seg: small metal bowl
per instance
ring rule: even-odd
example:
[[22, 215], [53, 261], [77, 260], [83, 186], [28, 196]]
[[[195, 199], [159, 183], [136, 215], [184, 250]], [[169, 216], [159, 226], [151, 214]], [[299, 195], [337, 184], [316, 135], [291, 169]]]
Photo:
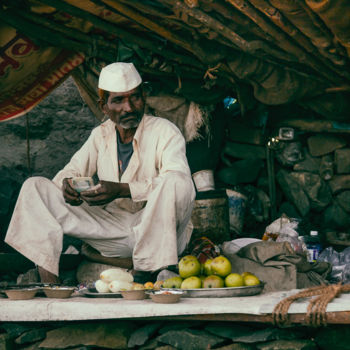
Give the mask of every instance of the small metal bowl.
[[172, 290], [160, 290], [148, 291], [145, 293], [151, 296], [152, 301], [157, 302], [155, 303], [170, 304], [179, 302], [179, 301], [184, 292], [180, 290], [174, 290], [176, 289]]
[[127, 291], [120, 291], [121, 294], [124, 299], [129, 300], [141, 300], [146, 298], [147, 297], [145, 291], [146, 290], [131, 290]]
[[61, 299], [68, 298], [71, 296], [75, 289], [74, 287], [44, 287], [43, 290], [47, 298], [57, 298]]
[[27, 288], [25, 289], [9, 289], [4, 291], [8, 298], [12, 300], [24, 300], [33, 299], [39, 289], [37, 288]]

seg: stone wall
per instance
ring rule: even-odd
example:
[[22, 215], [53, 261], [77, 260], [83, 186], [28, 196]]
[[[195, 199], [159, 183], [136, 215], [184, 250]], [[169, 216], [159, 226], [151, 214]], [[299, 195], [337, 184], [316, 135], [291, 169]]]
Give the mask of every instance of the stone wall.
[[242, 324], [229, 322], [171, 321], [128, 321], [120, 320], [100, 321], [82, 322], [20, 323], [0, 323], [0, 349], [8, 350], [13, 349], [31, 350], [40, 349], [111, 349], [174, 350], [178, 349], [191, 350], [205, 350], [209, 349], [228, 350], [333, 350], [344, 350], [349, 348], [350, 334], [349, 327], [340, 325], [321, 328], [310, 328], [302, 326], [296, 326], [285, 328], [279, 328], [264, 324]]
[[[80, 96], [72, 78], [69, 78], [37, 106], [27, 114], [29, 121], [30, 155], [30, 169], [28, 169], [26, 130], [26, 115], [0, 124], [0, 136], [1, 140], [0, 155], [0, 242], [3, 241], [11, 214], [21, 185], [28, 176], [41, 176], [52, 178], [69, 160], [74, 153], [82, 145], [89, 135], [92, 128], [99, 123]], [[5, 248], [1, 242], [0, 251]]]

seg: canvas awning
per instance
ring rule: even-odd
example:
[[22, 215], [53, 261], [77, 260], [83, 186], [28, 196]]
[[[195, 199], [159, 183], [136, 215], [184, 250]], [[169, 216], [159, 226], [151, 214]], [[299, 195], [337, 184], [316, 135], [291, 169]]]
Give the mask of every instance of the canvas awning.
[[96, 78], [102, 66], [113, 61], [133, 61], [146, 77], [193, 101], [204, 104], [217, 102], [227, 94], [236, 95], [245, 110], [251, 108], [252, 98], [266, 105], [275, 105], [295, 103], [313, 112], [321, 118], [346, 120], [349, 113], [350, 73], [349, 69], [350, 3], [346, 0], [188, 0], [182, 1], [158, 0], [4, 0], [0, 7], [0, 38], [1, 50], [0, 73], [0, 121], [22, 115], [37, 103], [80, 64], [80, 70], [75, 76], [90, 105], [95, 105], [94, 78], [88, 83], [87, 74]]

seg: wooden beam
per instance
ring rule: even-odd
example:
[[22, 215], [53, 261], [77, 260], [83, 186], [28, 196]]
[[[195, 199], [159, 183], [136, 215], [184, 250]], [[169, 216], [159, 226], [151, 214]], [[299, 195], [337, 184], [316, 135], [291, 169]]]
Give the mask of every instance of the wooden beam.
[[175, 44], [192, 53], [198, 58], [202, 60], [205, 58], [205, 52], [194, 42], [189, 42], [180, 37], [167, 29], [150, 20], [139, 12], [134, 9], [132, 9], [125, 5], [117, 2], [113, 0], [102, 0], [102, 2], [117, 11], [121, 14], [130, 19], [136, 22], [140, 25], [157, 34]]
[[344, 80], [340, 77], [335, 75], [333, 71], [326, 66], [315, 58], [303, 50], [297, 45], [291, 42], [290, 38], [283, 31], [279, 31], [272, 23], [267, 22], [263, 16], [246, 0], [225, 0], [229, 3], [243, 13], [259, 26], [263, 30], [270, 35], [274, 37], [280, 47], [286, 51], [297, 57], [299, 61], [308, 66], [312, 68], [317, 72], [321, 74], [328, 80], [334, 83], [340, 84]]
[[[57, 9], [58, 10], [68, 13], [73, 16], [79, 18], [89, 21], [97, 28], [107, 33], [112, 34], [125, 41], [136, 45], [158, 54], [161, 56], [179, 63], [182, 63], [196, 67], [202, 67], [205, 69], [201, 62], [193, 57], [184, 55], [184, 54], [173, 51], [169, 48], [164, 49], [159, 45], [148, 39], [146, 35], [142, 36], [138, 36], [114, 24], [102, 19], [95, 15], [80, 8], [59, 0], [41, 0], [39, 1]], [[115, 61], [115, 57], [114, 59], [110, 61]]]

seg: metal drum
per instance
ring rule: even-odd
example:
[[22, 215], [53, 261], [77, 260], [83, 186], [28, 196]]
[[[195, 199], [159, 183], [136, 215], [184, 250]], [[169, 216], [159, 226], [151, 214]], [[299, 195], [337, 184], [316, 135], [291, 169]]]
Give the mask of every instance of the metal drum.
[[198, 193], [197, 195], [191, 219], [194, 226], [194, 228], [191, 239], [192, 241], [198, 238], [205, 236], [213, 242], [217, 244], [230, 240], [229, 223], [229, 216], [227, 195], [226, 195], [225, 191], [209, 191]]

